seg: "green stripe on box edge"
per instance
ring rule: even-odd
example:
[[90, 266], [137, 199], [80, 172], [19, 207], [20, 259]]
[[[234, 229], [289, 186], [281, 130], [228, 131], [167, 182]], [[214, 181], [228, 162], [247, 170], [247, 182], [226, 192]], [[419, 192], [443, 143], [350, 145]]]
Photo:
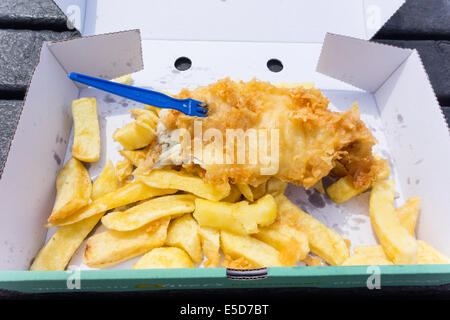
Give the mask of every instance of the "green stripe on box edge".
[[[0, 271], [0, 289], [34, 293], [45, 292], [74, 292], [79, 291], [90, 292], [135, 291], [144, 290], [189, 289], [246, 288], [281, 287], [302, 287], [335, 288], [366, 287], [368, 279], [374, 272], [379, 270], [381, 286], [432, 286], [450, 284], [450, 265], [399, 265], [397, 266], [346, 266], [312, 267], [274, 267], [268, 268], [268, 277], [264, 279], [252, 280], [234, 280], [226, 278], [226, 268], [163, 269], [133, 270], [92, 270], [70, 271]], [[80, 279], [80, 289], [76, 285], [76, 279]], [[73, 289], [69, 289], [68, 282], [72, 283]]]

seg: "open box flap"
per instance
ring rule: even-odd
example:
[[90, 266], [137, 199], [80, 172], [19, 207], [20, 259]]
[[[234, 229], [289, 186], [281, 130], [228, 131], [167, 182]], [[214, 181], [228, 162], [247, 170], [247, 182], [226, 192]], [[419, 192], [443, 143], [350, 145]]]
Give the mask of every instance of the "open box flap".
[[137, 72], [143, 68], [142, 52], [140, 34], [139, 30], [125, 31], [62, 41], [53, 42], [48, 44], [51, 51], [67, 74], [71, 72], [76, 72], [106, 79], [110, 79], [127, 74]]
[[244, 1], [228, 0], [217, 1], [203, 0], [180, 1], [174, 0], [155, 0], [149, 1], [131, 0], [57, 0], [55, 1], [83, 35], [90, 35], [139, 28], [144, 39], [185, 40], [240, 41], [275, 42], [311, 42], [322, 43], [326, 31], [366, 39], [370, 39], [402, 4], [405, 0], [347, 0], [343, 1], [327, 0], [288, 0], [275, 2], [270, 0], [248, 0]]
[[412, 51], [411, 49], [403, 49], [387, 45], [370, 42], [364, 40], [328, 33], [323, 44], [322, 50], [316, 70], [321, 73], [353, 85], [361, 89], [371, 92], [375, 92], [386, 80], [410, 55]]
[[391, 155], [395, 161], [395, 166], [401, 179], [395, 182], [400, 185], [405, 197], [420, 196], [421, 200], [421, 211], [417, 227], [418, 239], [424, 239], [440, 251], [450, 256], [450, 250], [448, 238], [442, 235], [447, 234], [450, 223], [450, 202], [449, 191], [450, 171], [448, 167], [450, 160], [450, 134], [441, 110], [418, 53], [414, 51], [395, 71], [375, 93], [377, 103], [384, 126], [385, 135], [391, 148]]
[[40, 58], [27, 92], [25, 101], [0, 181], [0, 232], [2, 239], [0, 243], [0, 270], [26, 270], [45, 238], [45, 233], [42, 226], [46, 223], [46, 217], [51, 210], [55, 193], [55, 179], [63, 161], [72, 123], [70, 108], [71, 100], [78, 98], [78, 89], [71, 81], [67, 81], [67, 76], [45, 44], [41, 48]]
[[55, 178], [63, 163], [72, 125], [71, 108], [72, 100], [79, 98], [79, 88], [67, 77], [67, 73], [73, 71], [83, 72], [90, 75], [111, 78], [140, 70], [143, 66], [139, 30], [128, 31], [56, 42], [44, 42], [41, 49], [40, 59], [33, 73], [25, 99], [23, 108], [0, 181], [0, 227], [2, 238], [0, 245], [0, 269], [28, 269], [31, 260], [42, 245], [46, 235], [42, 227], [52, 209], [53, 200], [55, 196]]

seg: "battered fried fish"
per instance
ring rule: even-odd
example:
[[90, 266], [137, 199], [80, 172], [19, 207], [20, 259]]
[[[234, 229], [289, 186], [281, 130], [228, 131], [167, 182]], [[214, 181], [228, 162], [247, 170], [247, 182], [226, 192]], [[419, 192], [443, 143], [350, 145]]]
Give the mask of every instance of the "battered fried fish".
[[[234, 183], [244, 183], [256, 186], [264, 182], [272, 176], [308, 188], [312, 186], [337, 166], [340, 172], [352, 176], [355, 187], [360, 188], [368, 187], [376, 178], [377, 168], [372, 152], [372, 148], [376, 140], [360, 118], [359, 110], [356, 104], [349, 110], [343, 113], [329, 111], [328, 106], [329, 102], [318, 89], [290, 88], [278, 88], [269, 83], [256, 80], [247, 82], [224, 79], [213, 84], [192, 90], [184, 89], [175, 98], [191, 98], [206, 102], [209, 108], [208, 118], [194, 118], [172, 110], [160, 113], [160, 121], [164, 130], [185, 129], [189, 134], [188, 138], [181, 139], [184, 147], [202, 146], [201, 154], [193, 152], [194, 157], [181, 163], [186, 170], [194, 171], [210, 183], [219, 184], [229, 180]], [[257, 152], [258, 156], [256, 163], [238, 161], [237, 145], [232, 149], [225, 148], [231, 139], [236, 140], [247, 138], [244, 155], [249, 158]], [[258, 136], [261, 129], [267, 130], [267, 154], [273, 163], [262, 159], [260, 149], [264, 136]], [[154, 153], [164, 154], [164, 141], [160, 140], [152, 146]], [[259, 130], [256, 142], [250, 139], [249, 129]], [[228, 129], [243, 129], [236, 135], [227, 135]], [[209, 161], [221, 153], [224, 163]], [[195, 139], [195, 131], [201, 126], [203, 137]], [[271, 144], [271, 139], [278, 135], [278, 146]], [[276, 167], [272, 172], [261, 170], [269, 166]], [[234, 156], [234, 163], [226, 162]]]

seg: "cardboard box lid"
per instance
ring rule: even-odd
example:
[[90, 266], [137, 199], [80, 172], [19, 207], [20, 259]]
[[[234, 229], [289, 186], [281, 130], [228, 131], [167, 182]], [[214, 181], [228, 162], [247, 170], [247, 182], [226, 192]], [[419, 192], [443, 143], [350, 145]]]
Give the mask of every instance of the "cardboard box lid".
[[146, 1], [142, 0], [55, 0], [56, 4], [63, 10], [82, 35], [91, 35], [133, 29], [141, 29], [142, 39], [239, 41], [322, 43], [326, 32], [331, 32], [369, 40], [404, 2], [404, 0], [347, 0], [343, 1], [327, 0], [287, 0], [274, 2], [270, 0], [195, 0], [188, 1], [164, 0]]

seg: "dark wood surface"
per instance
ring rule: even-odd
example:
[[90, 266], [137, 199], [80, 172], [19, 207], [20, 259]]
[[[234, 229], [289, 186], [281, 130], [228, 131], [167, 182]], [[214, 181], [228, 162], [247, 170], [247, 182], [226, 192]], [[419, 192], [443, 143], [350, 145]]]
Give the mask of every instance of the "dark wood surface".
[[[42, 41], [51, 40], [66, 39], [79, 36], [79, 32], [67, 29], [66, 17], [51, 0], [0, 0], [0, 168], [2, 168], [18, 116], [29, 79], [38, 57], [38, 52]], [[450, 123], [450, 0], [407, 0], [405, 5], [397, 12], [375, 36], [373, 40], [398, 46], [418, 49], [448, 123]], [[197, 300], [210, 301], [217, 298], [234, 299], [266, 298], [276, 300], [282, 297], [290, 297], [288, 301], [307, 297], [321, 299], [326, 296], [333, 299], [346, 298], [377, 298], [384, 297], [411, 298], [426, 297], [432, 299], [442, 297], [449, 299], [450, 286], [440, 287], [388, 288], [382, 292], [370, 292], [366, 289], [345, 289], [339, 290], [305, 289], [217, 290], [188, 293], [188, 291], [162, 293], [159, 297], [182, 300], [192, 298]], [[154, 293], [96, 294], [27, 295], [0, 291], [0, 299], [38, 299], [42, 298], [77, 299], [111, 298], [116, 299], [143, 298], [155, 298], [159, 295]]]

